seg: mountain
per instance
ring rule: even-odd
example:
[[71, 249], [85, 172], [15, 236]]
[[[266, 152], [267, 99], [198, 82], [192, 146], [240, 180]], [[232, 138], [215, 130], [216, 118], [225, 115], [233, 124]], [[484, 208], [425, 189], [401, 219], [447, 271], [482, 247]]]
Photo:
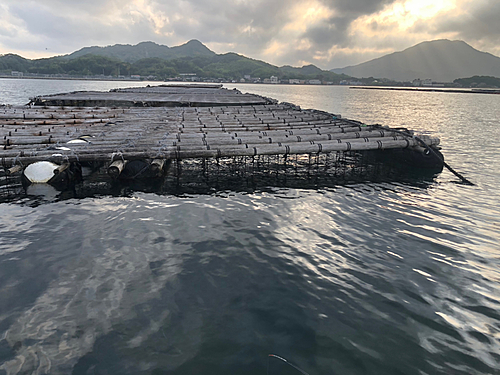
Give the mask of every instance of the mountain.
[[307, 65], [300, 68], [292, 67], [287, 65], [281, 67], [280, 70], [287, 73], [291, 74], [306, 75], [322, 74], [324, 71], [314, 65]]
[[[235, 53], [200, 55], [167, 59], [156, 57], [143, 58], [134, 62], [127, 62], [114, 57], [110, 57], [97, 54], [88, 53], [78, 57], [60, 56], [42, 59], [30, 60], [11, 54], [0, 56], [0, 74], [10, 75], [12, 71], [19, 71], [26, 76], [33, 75], [50, 75], [56, 77], [86, 77], [90, 76], [111, 77], [138, 75], [149, 79], [164, 80], [177, 78], [183, 74], [195, 74], [198, 79], [211, 79], [238, 80], [251, 76], [253, 80], [259, 79], [263, 80], [272, 76], [276, 76], [281, 80], [294, 79], [308, 80], [312, 79], [339, 83], [345, 76], [322, 70], [314, 66], [308, 66], [300, 68], [285, 67], [281, 68], [262, 61], [249, 58]], [[197, 44], [192, 44], [195, 48], [196, 53]], [[92, 48], [83, 50], [88, 52]]]
[[421, 43], [400, 52], [396, 52], [358, 65], [337, 69], [330, 70], [339, 74], [344, 74], [360, 78], [365, 77], [385, 78], [397, 81], [411, 81], [415, 79], [429, 79], [440, 82], [450, 82], [459, 78], [475, 76], [489, 76], [500, 77], [500, 58], [488, 53], [479, 51], [462, 41], [436, 40]]
[[328, 71], [324, 71], [313, 65], [297, 68], [286, 66], [280, 68], [263, 61], [252, 59], [235, 53], [217, 54], [195, 39], [187, 43], [177, 47], [169, 47], [151, 42], [143, 42], [136, 45], [117, 45], [105, 47], [86, 47], [68, 55], [42, 59], [28, 60], [14, 54], [0, 55], [0, 74], [9, 74], [13, 71], [19, 71], [26, 75], [87, 76], [120, 76], [138, 75], [152, 79], [162, 80], [175, 78], [182, 74], [195, 74], [200, 79], [212, 79], [239, 80], [250, 75], [254, 79], [260, 78], [261, 80], [274, 76], [284, 80], [291, 79], [317, 80], [339, 82], [347, 77]]
[[165, 60], [169, 60], [177, 58], [201, 56], [213, 56], [216, 54], [197, 40], [192, 40], [182, 45], [173, 47], [157, 44], [153, 42], [142, 42], [136, 45], [124, 45], [120, 44], [104, 47], [100, 47], [96, 46], [83, 48], [63, 57], [69, 59], [73, 59], [81, 57], [88, 54], [97, 55], [116, 59], [122, 61], [132, 63], [145, 58], [160, 58]]
[[3, 55], [0, 55], [0, 71], [5, 70], [13, 70], [24, 71], [30, 67], [31, 61], [20, 56], [15, 54], [7, 54]]

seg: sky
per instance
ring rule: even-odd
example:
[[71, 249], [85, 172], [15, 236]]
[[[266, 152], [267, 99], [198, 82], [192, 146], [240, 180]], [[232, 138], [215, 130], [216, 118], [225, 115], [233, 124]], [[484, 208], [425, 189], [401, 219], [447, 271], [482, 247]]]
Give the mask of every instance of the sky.
[[40, 1], [0, 0], [0, 54], [13, 53], [29, 58], [40, 58], [71, 53], [84, 47], [120, 44], [136, 44], [143, 41], [151, 41], [171, 47], [183, 44], [195, 38], [217, 53], [234, 52], [280, 66], [285, 65], [300, 66], [313, 64], [323, 69], [339, 68], [364, 62], [374, 58], [405, 49], [421, 42], [439, 39], [462, 40], [479, 50], [500, 56], [500, 0], [217, 0], [46, 0]]

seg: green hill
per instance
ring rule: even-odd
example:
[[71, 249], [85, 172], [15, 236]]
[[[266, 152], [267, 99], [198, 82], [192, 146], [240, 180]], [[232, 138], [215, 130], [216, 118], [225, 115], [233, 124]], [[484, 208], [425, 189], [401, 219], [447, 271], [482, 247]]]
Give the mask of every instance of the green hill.
[[457, 79], [453, 82], [461, 87], [472, 88], [500, 88], [500, 78], [489, 76], [473, 76], [473, 77]]
[[21, 71], [25, 72], [32, 65], [32, 61], [24, 58], [20, 56], [13, 54], [7, 54], [0, 56], [0, 71]]
[[64, 58], [75, 59], [89, 54], [102, 56], [112, 58], [126, 62], [132, 63], [145, 58], [159, 58], [167, 60], [184, 57], [205, 56], [215, 56], [214, 52], [210, 50], [200, 42], [196, 40], [192, 40], [182, 45], [173, 47], [157, 44], [153, 42], [142, 42], [136, 45], [123, 45], [119, 44], [105, 47], [98, 47], [96, 46], [83, 48], [71, 54], [64, 56]]
[[215, 79], [238, 80], [249, 76], [255, 79], [263, 79], [275, 76], [282, 80], [291, 79], [315, 79], [338, 82], [347, 76], [321, 70], [313, 65], [296, 68], [288, 66], [278, 67], [262, 61], [249, 58], [235, 53], [217, 54], [210, 50], [200, 42], [195, 39], [185, 44], [175, 47], [162, 46], [152, 42], [143, 42], [134, 46], [128, 45], [117, 45], [105, 47], [86, 47], [68, 55], [42, 59], [30, 60], [11, 54], [0, 56], [0, 73], [9, 74], [13, 71], [19, 71], [28, 74], [61, 75], [68, 76], [123, 76], [138, 75], [162, 80], [175, 78], [182, 74], [194, 74], [198, 77]]
[[310, 65], [304, 66], [300, 68], [292, 67], [287, 65], [280, 68], [283, 72], [290, 74], [301, 75], [315, 75], [322, 74], [325, 72], [324, 71], [317, 67], [313, 65]]

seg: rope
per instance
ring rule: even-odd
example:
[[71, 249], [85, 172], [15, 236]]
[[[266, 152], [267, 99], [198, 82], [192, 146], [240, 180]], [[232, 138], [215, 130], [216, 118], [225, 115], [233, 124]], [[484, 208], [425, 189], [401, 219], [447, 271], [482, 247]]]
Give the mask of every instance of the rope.
[[13, 166], [15, 166], [17, 162], [18, 164], [19, 162], [20, 166], [24, 168], [24, 166], [21, 160], [20, 161], [21, 152], [19, 152], [17, 156], [15, 158], [13, 162]]
[[282, 361], [295, 369], [304, 375], [309, 375], [308, 373], [296, 366], [289, 362], [285, 359], [279, 356], [273, 354], [269, 354], [268, 356], [267, 371], [267, 375], [269, 375], [269, 358], [272, 357], [276, 358]]
[[[472, 186], [476, 185], [456, 171], [444, 161], [444, 158], [439, 155], [433, 148], [428, 145], [420, 138], [416, 136], [407, 133], [403, 131], [392, 129], [385, 129], [388, 131], [394, 132], [402, 135], [408, 137], [415, 139], [419, 143], [428, 151], [434, 155], [437, 159], [441, 161], [446, 168], [453, 174], [460, 179], [463, 183]], [[373, 125], [374, 127], [383, 128], [382, 126], [377, 124], [378, 125]]]
[[78, 154], [72, 149], [71, 150], [71, 156], [74, 156], [76, 159], [78, 163], [80, 161], [79, 158]]
[[144, 168], [139, 171], [138, 173], [133, 176], [132, 175], [132, 179], [134, 179], [140, 175], [149, 168], [150, 165], [148, 164], [146, 164]]
[[121, 143], [124, 144], [126, 143], [125, 147], [134, 148], [136, 147], [136, 143], [132, 140], [130, 139], [127, 139]]
[[413, 136], [413, 138], [417, 140], [425, 149], [430, 151], [433, 155], [443, 162], [444, 166], [453, 174], [459, 178], [464, 183], [471, 186], [475, 186], [476, 185], [456, 171], [444, 161], [444, 158], [443, 158], [438, 154], [422, 140], [418, 137], [417, 136]]
[[168, 150], [168, 146], [165, 144], [161, 143], [161, 147], [159, 148], [155, 157], [156, 158], [160, 157], [164, 157], [166, 153]]
[[121, 157], [122, 161], [125, 162], [123, 155], [123, 152], [121, 150], [117, 150], [119, 151], [112, 153], [111, 158], [111, 162], [113, 162], [115, 157]]

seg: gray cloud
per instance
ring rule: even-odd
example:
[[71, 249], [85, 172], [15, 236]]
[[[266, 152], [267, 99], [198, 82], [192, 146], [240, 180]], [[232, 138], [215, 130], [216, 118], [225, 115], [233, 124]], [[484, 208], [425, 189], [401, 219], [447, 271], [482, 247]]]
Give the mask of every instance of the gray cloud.
[[383, 7], [396, 1], [397, 0], [322, 0], [323, 3], [331, 9], [335, 10], [343, 17], [350, 19], [355, 19], [361, 15], [365, 15], [372, 14], [382, 9]]
[[303, 36], [314, 44], [314, 49], [319, 50], [335, 45], [341, 47], [346, 47], [351, 41], [348, 34], [350, 24], [360, 16], [372, 14], [380, 10], [387, 5], [395, 2], [398, 0], [321, 0], [325, 5], [335, 13], [335, 15], [320, 25], [316, 25], [307, 30]]
[[[7, 38], [1, 41], [6, 48], [32, 50], [49, 48], [53, 53], [58, 54], [70, 53], [85, 46], [94, 45], [103, 45], [119, 43], [135, 43], [146, 40], [152, 40], [155, 35], [150, 22], [144, 18], [136, 20], [132, 28], [128, 23], [110, 24], [99, 19], [99, 11], [114, 12], [113, 2], [107, 1], [76, 2], [71, 1], [65, 2], [49, 0], [41, 4], [31, 3], [29, 7], [24, 4], [12, 3], [9, 8], [11, 18], [19, 24], [23, 24], [28, 37], [22, 36]], [[95, 12], [88, 12], [92, 8]]]
[[461, 12], [425, 22], [421, 21], [417, 22], [413, 27], [411, 31], [415, 33], [425, 33], [433, 35], [451, 35], [455, 39], [465, 41], [480, 50], [498, 55], [500, 55], [500, 21], [500, 3], [496, 0], [488, 0], [473, 4], [469, 9], [460, 9]]
[[[375, 36], [363, 45], [350, 34], [350, 26], [360, 17], [373, 14], [400, 0], [316, 0], [329, 11], [330, 17], [308, 23], [305, 31], [294, 33], [285, 28], [295, 21], [294, 7], [305, 2], [298, 0], [217, 0], [188, 0], [176, 1], [144, 0], [142, 9], [137, 7], [137, 3], [130, 0], [51, 0], [22, 2], [22, 7], [18, 0], [4, 0], [0, 8], [4, 15], [0, 15], [0, 53], [15, 51], [31, 53], [42, 52], [47, 48], [54, 54], [65, 54], [90, 45], [133, 44], [148, 40], [172, 46], [194, 39], [219, 48], [218, 53], [235, 52], [280, 65], [299, 65], [303, 62], [314, 63], [323, 68], [338, 67], [358, 63], [378, 56], [376, 49], [387, 51], [392, 48], [409, 47], [421, 35], [435, 35], [438, 39], [444, 34], [452, 34], [478, 47], [485, 46], [494, 49], [500, 44], [500, 3], [496, 0], [488, 0], [469, 5], [467, 15], [441, 14], [439, 19], [416, 23], [408, 35], [387, 36], [390, 26], [374, 22], [366, 26]], [[274, 54], [269, 53], [276, 44], [284, 46]], [[329, 55], [325, 53], [331, 50], [339, 50]], [[377, 38], [379, 32], [385, 35]]]
[[440, 22], [433, 22], [435, 32], [455, 32], [462, 38], [466, 40], [474, 40], [478, 41], [484, 39], [496, 42], [500, 41], [500, 2], [497, 0], [490, 0], [485, 2], [481, 2], [481, 6], [475, 7], [469, 10], [465, 16], [461, 15], [443, 20]]
[[346, 17], [333, 17], [328, 20], [321, 23], [321, 24], [310, 27], [302, 36], [314, 44], [313, 49], [320, 50], [331, 47], [332, 45], [343, 46], [347, 44], [349, 39], [347, 33], [347, 29], [352, 21]]
[[[286, 9], [299, 1], [295, 0], [291, 1], [284, 0], [241, 2], [235, 2], [228, 0], [213, 2], [207, 2], [203, 0], [188, 0], [183, 3], [189, 5], [190, 13], [184, 15], [165, 28], [172, 30], [177, 36], [187, 40], [195, 38], [207, 43], [217, 43], [236, 44], [241, 48], [240, 53], [257, 53], [266, 47], [275, 36], [290, 19]], [[157, 9], [166, 13], [172, 13], [172, 6], [158, 4]], [[197, 20], [193, 25], [190, 19]], [[178, 10], [174, 7], [174, 12]]]

